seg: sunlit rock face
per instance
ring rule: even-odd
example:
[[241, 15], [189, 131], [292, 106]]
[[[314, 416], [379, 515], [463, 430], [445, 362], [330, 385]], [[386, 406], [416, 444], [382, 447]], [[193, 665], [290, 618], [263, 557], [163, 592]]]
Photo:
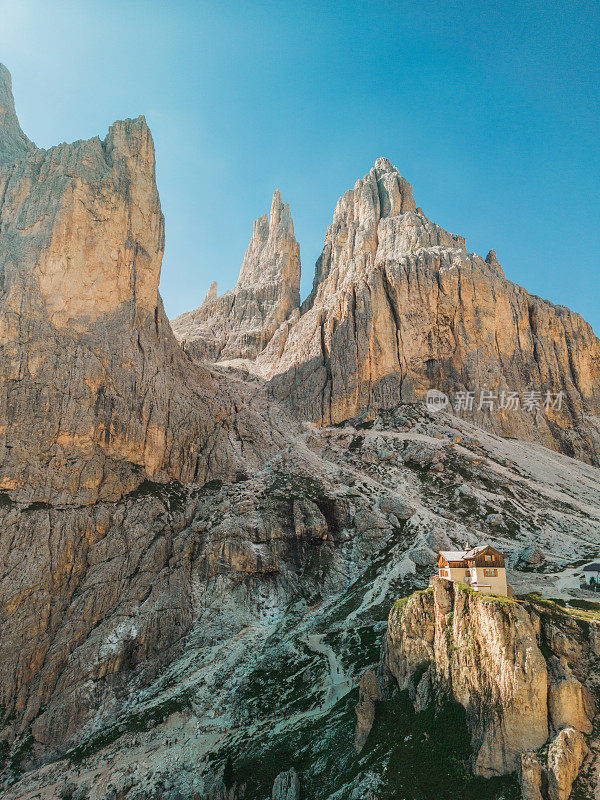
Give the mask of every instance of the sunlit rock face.
[[[382, 159], [339, 200], [316, 269], [313, 290], [303, 305], [299, 321], [286, 322], [257, 360], [262, 373], [271, 380], [275, 396], [284, 397], [302, 414], [322, 424], [336, 423], [369, 409], [392, 407], [399, 402], [423, 399], [429, 387], [448, 393], [475, 391], [474, 406], [467, 415], [500, 434], [532, 438], [576, 456], [597, 461], [599, 456], [599, 428], [600, 344], [590, 327], [579, 315], [534, 296], [506, 279], [494, 251], [484, 259], [467, 251], [464, 238], [447, 232], [429, 220], [415, 204], [411, 187], [387, 159]], [[543, 400], [532, 410], [499, 408], [502, 397], [535, 390]], [[565, 393], [561, 409], [543, 406], [544, 397]], [[487, 402], [478, 408], [482, 390], [495, 399], [494, 408]]]
[[35, 150], [35, 146], [26, 136], [20, 126], [16, 113], [14, 100], [12, 92], [12, 85], [10, 73], [4, 65], [0, 63], [0, 164], [22, 157]]
[[[37, 743], [63, 742], [93, 702], [81, 685], [88, 680], [101, 680], [165, 651], [187, 628], [190, 613], [150, 597], [152, 580], [171, 560], [170, 529], [180, 524], [170, 517], [171, 500], [159, 501], [164, 485], [234, 479], [239, 470], [260, 463], [277, 451], [272, 427], [265, 426], [221, 378], [192, 363], [176, 342], [165, 315], [158, 289], [164, 245], [164, 222], [155, 181], [154, 146], [144, 118], [115, 122], [106, 137], [40, 150], [22, 134], [16, 118], [8, 70], [0, 66], [0, 742], [32, 730]], [[144, 622], [133, 625], [145, 641], [140, 650], [124, 659], [89, 637], [112, 617], [139, 608], [148, 599]], [[73, 654], [78, 645], [91, 648], [81, 659]]]
[[270, 212], [255, 220], [251, 241], [245, 255], [238, 280], [234, 289], [218, 297], [216, 283], [212, 284], [202, 306], [173, 320], [173, 330], [189, 352], [200, 359], [223, 360], [242, 358], [253, 359], [263, 350], [279, 327], [300, 306], [300, 251], [295, 236], [289, 204], [282, 201], [281, 192], [275, 191]]
[[[299, 261], [289, 211], [276, 193], [270, 217], [258, 221], [229, 313], [206, 313], [222, 327], [201, 335], [212, 360], [238, 357], [262, 375], [192, 360], [194, 341], [179, 347], [165, 318], [158, 290], [164, 236], [150, 133], [143, 119], [115, 123], [104, 138], [39, 151], [19, 130], [6, 71], [1, 70], [0, 137], [0, 790], [4, 797], [116, 797], [242, 797], [248, 782], [255, 796], [376, 797], [386, 767], [380, 757], [406, 738], [395, 736], [367, 754], [364, 774], [357, 775], [352, 760], [366, 731], [377, 692], [362, 684], [362, 734], [355, 743], [350, 722], [360, 673], [375, 666], [391, 600], [427, 583], [435, 549], [460, 545], [474, 531], [508, 552], [512, 563], [536, 564], [536, 572], [513, 572], [515, 586], [563, 592], [574, 565], [596, 557], [599, 544], [597, 470], [535, 445], [500, 439], [455, 417], [429, 416], [420, 402], [377, 413], [377, 371], [340, 373], [346, 343], [333, 322], [344, 297], [363, 297], [355, 338], [383, 326], [379, 305], [366, 303], [385, 226], [389, 226], [389, 253], [399, 251], [464, 254], [464, 242], [430, 223], [414, 205], [410, 188], [384, 160], [340, 206], [310, 299], [299, 308]], [[585, 724], [585, 676], [552, 663], [551, 726]], [[346, 425], [329, 428], [304, 424], [307, 417], [324, 423], [332, 414], [329, 398], [360, 413]], [[311, 367], [311, 320], [319, 307], [317, 367]], [[577, 641], [577, 630], [548, 632], [557, 648]], [[492, 254], [476, 267], [501, 279], [501, 270]], [[365, 346], [355, 364], [372, 352], [396, 368], [393, 356]], [[323, 759], [323, 742], [333, 742], [331, 760]], [[560, 766], [566, 751], [561, 745], [553, 761]], [[213, 286], [206, 306], [221, 300]], [[289, 389], [279, 402], [286, 371]]]
[[164, 247], [164, 222], [155, 181], [155, 159], [151, 134], [143, 118], [114, 123], [103, 142], [98, 138], [44, 150], [36, 149], [21, 132], [15, 115], [8, 72], [3, 66], [0, 73], [0, 341], [3, 350], [0, 371], [0, 405], [2, 409], [0, 487], [16, 500], [31, 502], [92, 502], [101, 497], [117, 497], [136, 486], [145, 474], [155, 478], [203, 478], [235, 468], [220, 420], [227, 417], [231, 408], [223, 395], [218, 398], [213, 380], [204, 369], [192, 365], [175, 343], [157, 291]]
[[[390, 614], [380, 674], [382, 684], [389, 678], [408, 691], [417, 711], [450, 697], [464, 707], [472, 745], [472, 765], [474, 772], [486, 778], [520, 771], [524, 800], [547, 798], [566, 800], [588, 751], [587, 738], [593, 731], [593, 722], [597, 709], [593, 694], [598, 678], [596, 659], [600, 620], [588, 622], [557, 607], [536, 600], [516, 602], [507, 598], [482, 597], [465, 585], [435, 578], [431, 589], [416, 594], [397, 604]], [[359, 712], [357, 730], [365, 727]]]
[[460, 413], [501, 435], [533, 439], [595, 464], [599, 458], [600, 344], [589, 325], [577, 314], [544, 300], [507, 280], [494, 249], [484, 258], [468, 251], [464, 237], [443, 230], [416, 207], [412, 187], [387, 158], [379, 158], [369, 173], [339, 199], [316, 268], [312, 291], [298, 310], [299, 258], [288, 209], [275, 194], [270, 221], [264, 216], [257, 223], [236, 288], [218, 297], [214, 283], [201, 307], [174, 320], [174, 329], [190, 354], [199, 360], [220, 361], [244, 357], [248, 368], [270, 381], [273, 396], [286, 401], [298, 414], [323, 425], [336, 424], [352, 416], [425, 398], [428, 389], [436, 388], [453, 398], [465, 397]]

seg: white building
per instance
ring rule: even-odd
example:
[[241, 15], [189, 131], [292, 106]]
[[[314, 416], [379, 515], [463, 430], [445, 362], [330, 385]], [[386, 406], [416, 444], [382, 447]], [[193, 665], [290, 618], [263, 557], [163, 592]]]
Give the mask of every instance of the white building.
[[505, 557], [488, 544], [459, 551], [439, 551], [437, 561], [439, 577], [456, 582], [468, 584], [473, 590], [483, 593], [507, 596], [513, 592], [507, 584], [505, 564]]

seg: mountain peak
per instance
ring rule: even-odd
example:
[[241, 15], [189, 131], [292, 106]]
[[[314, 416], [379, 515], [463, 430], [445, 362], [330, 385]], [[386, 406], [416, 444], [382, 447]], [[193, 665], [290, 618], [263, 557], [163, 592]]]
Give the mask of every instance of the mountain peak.
[[412, 186], [400, 173], [397, 167], [386, 157], [378, 157], [370, 174], [376, 179], [380, 205], [380, 217], [387, 217], [394, 216], [407, 211], [416, 211], [416, 204], [413, 197]]
[[14, 100], [12, 92], [12, 83], [10, 71], [0, 62], [0, 163], [5, 163], [19, 159], [35, 148], [34, 144], [30, 141], [21, 129], [16, 113]]
[[269, 214], [264, 214], [255, 220], [251, 239], [244, 257], [236, 287], [218, 297], [216, 283], [212, 284], [203, 304], [196, 310], [180, 316], [171, 323], [177, 338], [184, 340], [197, 357], [213, 359], [256, 358], [280, 326], [300, 305], [300, 250], [295, 238], [290, 206], [282, 198], [278, 188], [274, 193]]

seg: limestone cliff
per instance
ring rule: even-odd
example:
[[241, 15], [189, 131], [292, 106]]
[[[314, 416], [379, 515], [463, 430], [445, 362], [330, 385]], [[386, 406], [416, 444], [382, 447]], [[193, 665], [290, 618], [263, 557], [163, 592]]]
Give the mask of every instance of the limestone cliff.
[[238, 280], [234, 289], [218, 297], [216, 283], [212, 284], [205, 300], [199, 309], [182, 315], [172, 322], [174, 332], [191, 354], [200, 359], [221, 360], [240, 358], [253, 359], [263, 350], [279, 327], [300, 306], [300, 251], [295, 237], [289, 204], [282, 201], [280, 192], [276, 191], [273, 197], [270, 214], [262, 216], [255, 221], [251, 240], [245, 255]]
[[[303, 304], [300, 320], [284, 324], [258, 359], [263, 374], [269, 378], [276, 396], [285, 398], [304, 415], [322, 424], [337, 423], [370, 408], [392, 407], [399, 402], [423, 398], [428, 388], [435, 387], [449, 394], [460, 391], [476, 391], [475, 407], [466, 414], [500, 434], [535, 439], [576, 456], [597, 461], [600, 455], [597, 387], [600, 383], [600, 344], [589, 325], [577, 314], [532, 295], [506, 279], [493, 250], [485, 259], [467, 251], [464, 237], [451, 234], [429, 220], [413, 199], [412, 187], [386, 158], [379, 158], [370, 172], [339, 200], [317, 265], [312, 293]], [[563, 409], [498, 410], [502, 392], [519, 392], [566, 393]], [[484, 390], [496, 397], [494, 412], [486, 403], [478, 413], [479, 392]]]
[[35, 149], [35, 145], [27, 138], [20, 126], [16, 113], [14, 99], [12, 93], [12, 84], [10, 74], [4, 65], [0, 63], [0, 163], [9, 162], [26, 155]]
[[154, 150], [151, 134], [143, 118], [114, 123], [106, 138], [61, 145], [46, 151], [36, 149], [19, 133], [7, 70], [1, 67], [0, 86], [4, 115], [0, 132], [2, 159], [0, 166], [0, 407], [0, 487], [13, 501], [83, 503], [118, 497], [134, 488], [145, 477], [207, 480], [224, 472], [234, 475], [236, 466], [226, 439], [226, 422], [235, 409], [206, 370], [190, 363], [174, 341], [158, 291], [164, 243], [164, 221], [156, 188]]
[[[528, 588], [553, 585], [557, 592], [572, 591], [573, 566], [595, 558], [600, 542], [597, 470], [534, 445], [502, 440], [455, 417], [430, 417], [420, 404], [407, 404], [330, 429], [307, 426], [273, 397], [273, 385], [231, 367], [195, 364], [178, 345], [165, 319], [158, 291], [164, 227], [155, 181], [152, 139], [143, 119], [115, 123], [106, 137], [40, 151], [20, 132], [6, 71], [0, 70], [0, 202], [0, 791], [5, 798], [138, 799], [308, 797], [382, 798], [381, 752], [393, 755], [385, 737], [358, 762], [350, 732], [354, 690], [361, 672], [378, 657], [378, 637], [389, 611], [389, 599], [425, 584], [435, 548], [462, 545], [466, 535], [492, 541], [524, 569], [513, 576]], [[252, 354], [268, 327], [288, 315], [261, 353], [282, 348], [298, 317], [295, 250], [285, 208], [277, 196], [268, 226], [259, 225], [240, 280], [241, 313], [229, 355]], [[585, 645], [577, 630], [544, 627], [556, 663], [543, 652], [550, 683], [547, 718], [561, 729], [547, 753], [531, 755], [530, 784], [538, 775], [562, 792], [589, 738], [588, 678], [572, 654]], [[414, 214], [407, 184], [383, 176], [386, 213]], [[360, 690], [366, 727], [379, 688], [365, 679]], [[333, 257], [322, 264], [322, 275], [334, 281]], [[303, 318], [317, 306], [318, 288], [304, 308]], [[419, 681], [419, 702], [428, 702], [428, 683]], [[459, 743], [444, 763], [466, 757]], [[449, 237], [430, 223], [432, 242]], [[450, 774], [457, 797], [466, 780]], [[264, 292], [253, 292], [264, 274]], [[487, 731], [485, 714], [475, 722]], [[499, 270], [491, 255], [486, 268]], [[208, 303], [219, 299], [213, 286]]]
[[262, 411], [255, 413], [244, 394], [200, 365], [194, 365], [177, 344], [164, 313], [158, 289], [164, 243], [164, 221], [156, 186], [153, 140], [143, 117], [114, 123], [105, 137], [39, 150], [27, 140], [17, 122], [8, 71], [2, 66], [0, 72], [0, 679], [0, 743], [29, 729], [35, 719], [37, 741], [48, 745], [65, 739], [95, 705], [81, 686], [88, 680], [111, 682], [117, 673], [160, 655], [188, 629], [190, 611], [168, 599], [134, 625], [145, 644], [123, 659], [93, 639], [152, 595], [153, 579], [173, 559], [172, 534], [180, 526], [170, 509], [187, 496], [180, 483], [204, 484], [215, 480], [233, 480], [240, 471], [260, 464], [279, 448], [277, 424], [266, 425]]
[[[586, 739], [593, 731], [597, 710], [594, 694], [600, 687], [600, 622], [533, 597], [528, 601], [481, 596], [466, 587], [435, 578], [433, 588], [397, 603], [389, 617], [381, 681], [390, 677], [402, 689], [408, 689], [416, 709], [421, 711], [429, 704], [451, 698], [465, 708], [472, 746], [472, 766], [475, 773], [487, 777], [519, 771], [525, 800], [546, 797], [552, 800], [566, 800], [589, 750]], [[364, 729], [364, 710], [359, 708], [359, 730]]]

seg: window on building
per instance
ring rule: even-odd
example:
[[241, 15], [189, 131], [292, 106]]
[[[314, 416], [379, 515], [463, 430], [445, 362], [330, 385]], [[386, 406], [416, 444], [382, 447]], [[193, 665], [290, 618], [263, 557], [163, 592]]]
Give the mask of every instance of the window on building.
[[498, 573], [498, 570], [494, 568], [495, 569], [489, 568], [484, 568], [484, 576], [487, 577], [497, 577]]
[[486, 554], [485, 559], [487, 562], [492, 562], [493, 558], [491, 555], [487, 555]]

